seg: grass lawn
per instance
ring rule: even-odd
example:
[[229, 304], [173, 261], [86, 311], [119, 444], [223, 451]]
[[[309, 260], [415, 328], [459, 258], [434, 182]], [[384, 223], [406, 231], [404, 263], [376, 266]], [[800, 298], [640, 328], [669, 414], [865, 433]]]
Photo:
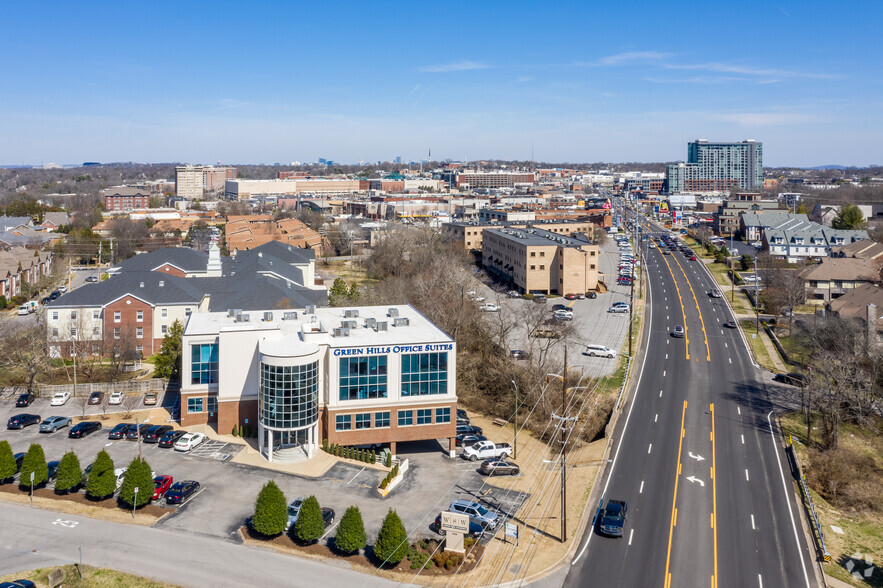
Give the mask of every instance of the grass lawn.
[[11, 581], [18, 579], [27, 579], [33, 581], [39, 586], [49, 586], [48, 574], [56, 569], [62, 570], [65, 574], [60, 585], [69, 588], [126, 588], [130, 587], [149, 588], [176, 588], [176, 585], [156, 581], [146, 578], [105, 568], [94, 568], [90, 566], [83, 566], [83, 578], [80, 578], [76, 565], [69, 565], [56, 568], [41, 568], [0, 577], [0, 582]]
[[[849, 508], [838, 508], [830, 504], [816, 492], [809, 489], [821, 522], [828, 552], [831, 556], [831, 561], [823, 564], [824, 571], [831, 576], [855, 586], [868, 587], [883, 587], [883, 534], [883, 513], [877, 512], [859, 511]], [[883, 436], [852, 425], [844, 425], [840, 435], [839, 445], [843, 449], [847, 449], [874, 461], [878, 469], [883, 469]], [[807, 467], [813, 467], [808, 458], [805, 444], [806, 428], [800, 411], [782, 415], [781, 421], [785, 437], [792, 435], [796, 440], [794, 448], [805, 474]], [[858, 571], [863, 572], [868, 569], [865, 559], [872, 561], [875, 566], [870, 577], [864, 580], [857, 580], [847, 568], [852, 565], [852, 572]], [[842, 530], [843, 534], [835, 532], [832, 525]]]
[[766, 348], [760, 338], [762, 335], [755, 336], [757, 333], [754, 320], [741, 320], [740, 325], [745, 335], [747, 340], [753, 351], [758, 363], [767, 370], [774, 372], [778, 372], [779, 370], [772, 361]]
[[810, 353], [808, 349], [800, 343], [800, 341], [794, 337], [790, 337], [786, 336], [788, 331], [787, 327], [783, 327], [776, 332], [779, 341], [793, 361], [799, 362], [805, 364], [809, 364], [810, 360]]

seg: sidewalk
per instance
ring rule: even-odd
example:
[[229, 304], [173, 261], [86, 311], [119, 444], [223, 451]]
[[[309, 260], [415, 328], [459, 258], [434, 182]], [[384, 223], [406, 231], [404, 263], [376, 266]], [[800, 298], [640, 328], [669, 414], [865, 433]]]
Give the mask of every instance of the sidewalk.
[[[765, 330], [762, 327], [758, 335], [772, 362], [778, 371], [785, 373], [791, 370], [784, 364], [781, 358], [776, 347], [772, 342], [769, 336]], [[736, 314], [737, 321], [748, 320], [755, 320], [755, 315], [751, 314]]]

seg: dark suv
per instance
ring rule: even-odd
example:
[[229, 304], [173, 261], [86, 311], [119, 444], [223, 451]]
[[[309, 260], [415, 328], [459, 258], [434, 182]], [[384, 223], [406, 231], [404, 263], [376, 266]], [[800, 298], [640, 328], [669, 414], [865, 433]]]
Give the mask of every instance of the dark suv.
[[42, 420], [39, 415], [27, 414], [12, 415], [7, 423], [7, 429], [22, 429], [29, 425], [39, 424]]
[[169, 425], [153, 425], [148, 428], [143, 437], [144, 443], [158, 443], [161, 438], [167, 433], [173, 430], [173, 427]]
[[124, 439], [130, 428], [134, 428], [136, 426], [133, 424], [122, 423], [115, 426], [108, 434], [108, 439]]
[[35, 393], [23, 393], [17, 398], [15, 405], [17, 407], [26, 407], [30, 406], [36, 398]]

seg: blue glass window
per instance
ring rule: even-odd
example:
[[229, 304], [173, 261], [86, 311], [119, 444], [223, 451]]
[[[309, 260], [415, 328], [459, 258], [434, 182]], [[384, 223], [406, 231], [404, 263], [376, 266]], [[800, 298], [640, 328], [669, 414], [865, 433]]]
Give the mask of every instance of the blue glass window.
[[398, 426], [400, 427], [413, 425], [413, 410], [408, 410], [406, 411], [398, 411]]
[[447, 393], [448, 361], [448, 353], [443, 351], [438, 353], [430, 353], [408, 354], [402, 356], [402, 396], [415, 396]]
[[209, 384], [218, 382], [218, 343], [212, 343], [210, 344], [199, 344], [191, 346], [191, 384]]
[[355, 415], [355, 429], [366, 429], [371, 427], [371, 414], [369, 413]]
[[423, 425], [432, 424], [432, 409], [417, 409], [417, 425]]
[[200, 413], [204, 412], [203, 404], [204, 400], [203, 398], [188, 398], [188, 413]]
[[349, 400], [372, 399], [387, 398], [387, 356], [374, 356], [370, 357], [339, 358], [339, 400]]
[[352, 426], [351, 421], [351, 415], [336, 415], [336, 430], [339, 431], [351, 430]]
[[436, 411], [436, 418], [435, 420], [436, 424], [447, 423], [451, 422], [451, 408], [437, 408]]
[[375, 428], [388, 428], [390, 425], [390, 411], [385, 411], [383, 412], [376, 412], [374, 415], [374, 424]]

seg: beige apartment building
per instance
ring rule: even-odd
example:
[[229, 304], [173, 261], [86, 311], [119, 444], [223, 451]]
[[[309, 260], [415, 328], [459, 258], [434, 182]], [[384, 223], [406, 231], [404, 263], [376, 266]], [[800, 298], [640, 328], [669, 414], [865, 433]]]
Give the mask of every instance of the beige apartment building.
[[188, 200], [201, 199], [206, 192], [217, 193], [224, 190], [227, 179], [234, 179], [236, 175], [236, 168], [229, 166], [220, 167], [197, 165], [176, 166], [176, 195]]
[[468, 250], [473, 251], [481, 251], [483, 247], [483, 230], [488, 229], [510, 228], [515, 229], [539, 228], [556, 234], [569, 237], [578, 233], [593, 234], [595, 224], [589, 221], [563, 220], [528, 220], [530, 221], [506, 222], [483, 222], [477, 221], [444, 223], [441, 228], [443, 236], [447, 239], [458, 243]]
[[524, 293], [560, 294], [586, 292], [597, 289], [600, 249], [597, 245], [550, 231], [536, 228], [498, 228], [484, 230], [482, 249], [482, 264], [487, 271], [498, 278], [510, 283], [512, 288]]

